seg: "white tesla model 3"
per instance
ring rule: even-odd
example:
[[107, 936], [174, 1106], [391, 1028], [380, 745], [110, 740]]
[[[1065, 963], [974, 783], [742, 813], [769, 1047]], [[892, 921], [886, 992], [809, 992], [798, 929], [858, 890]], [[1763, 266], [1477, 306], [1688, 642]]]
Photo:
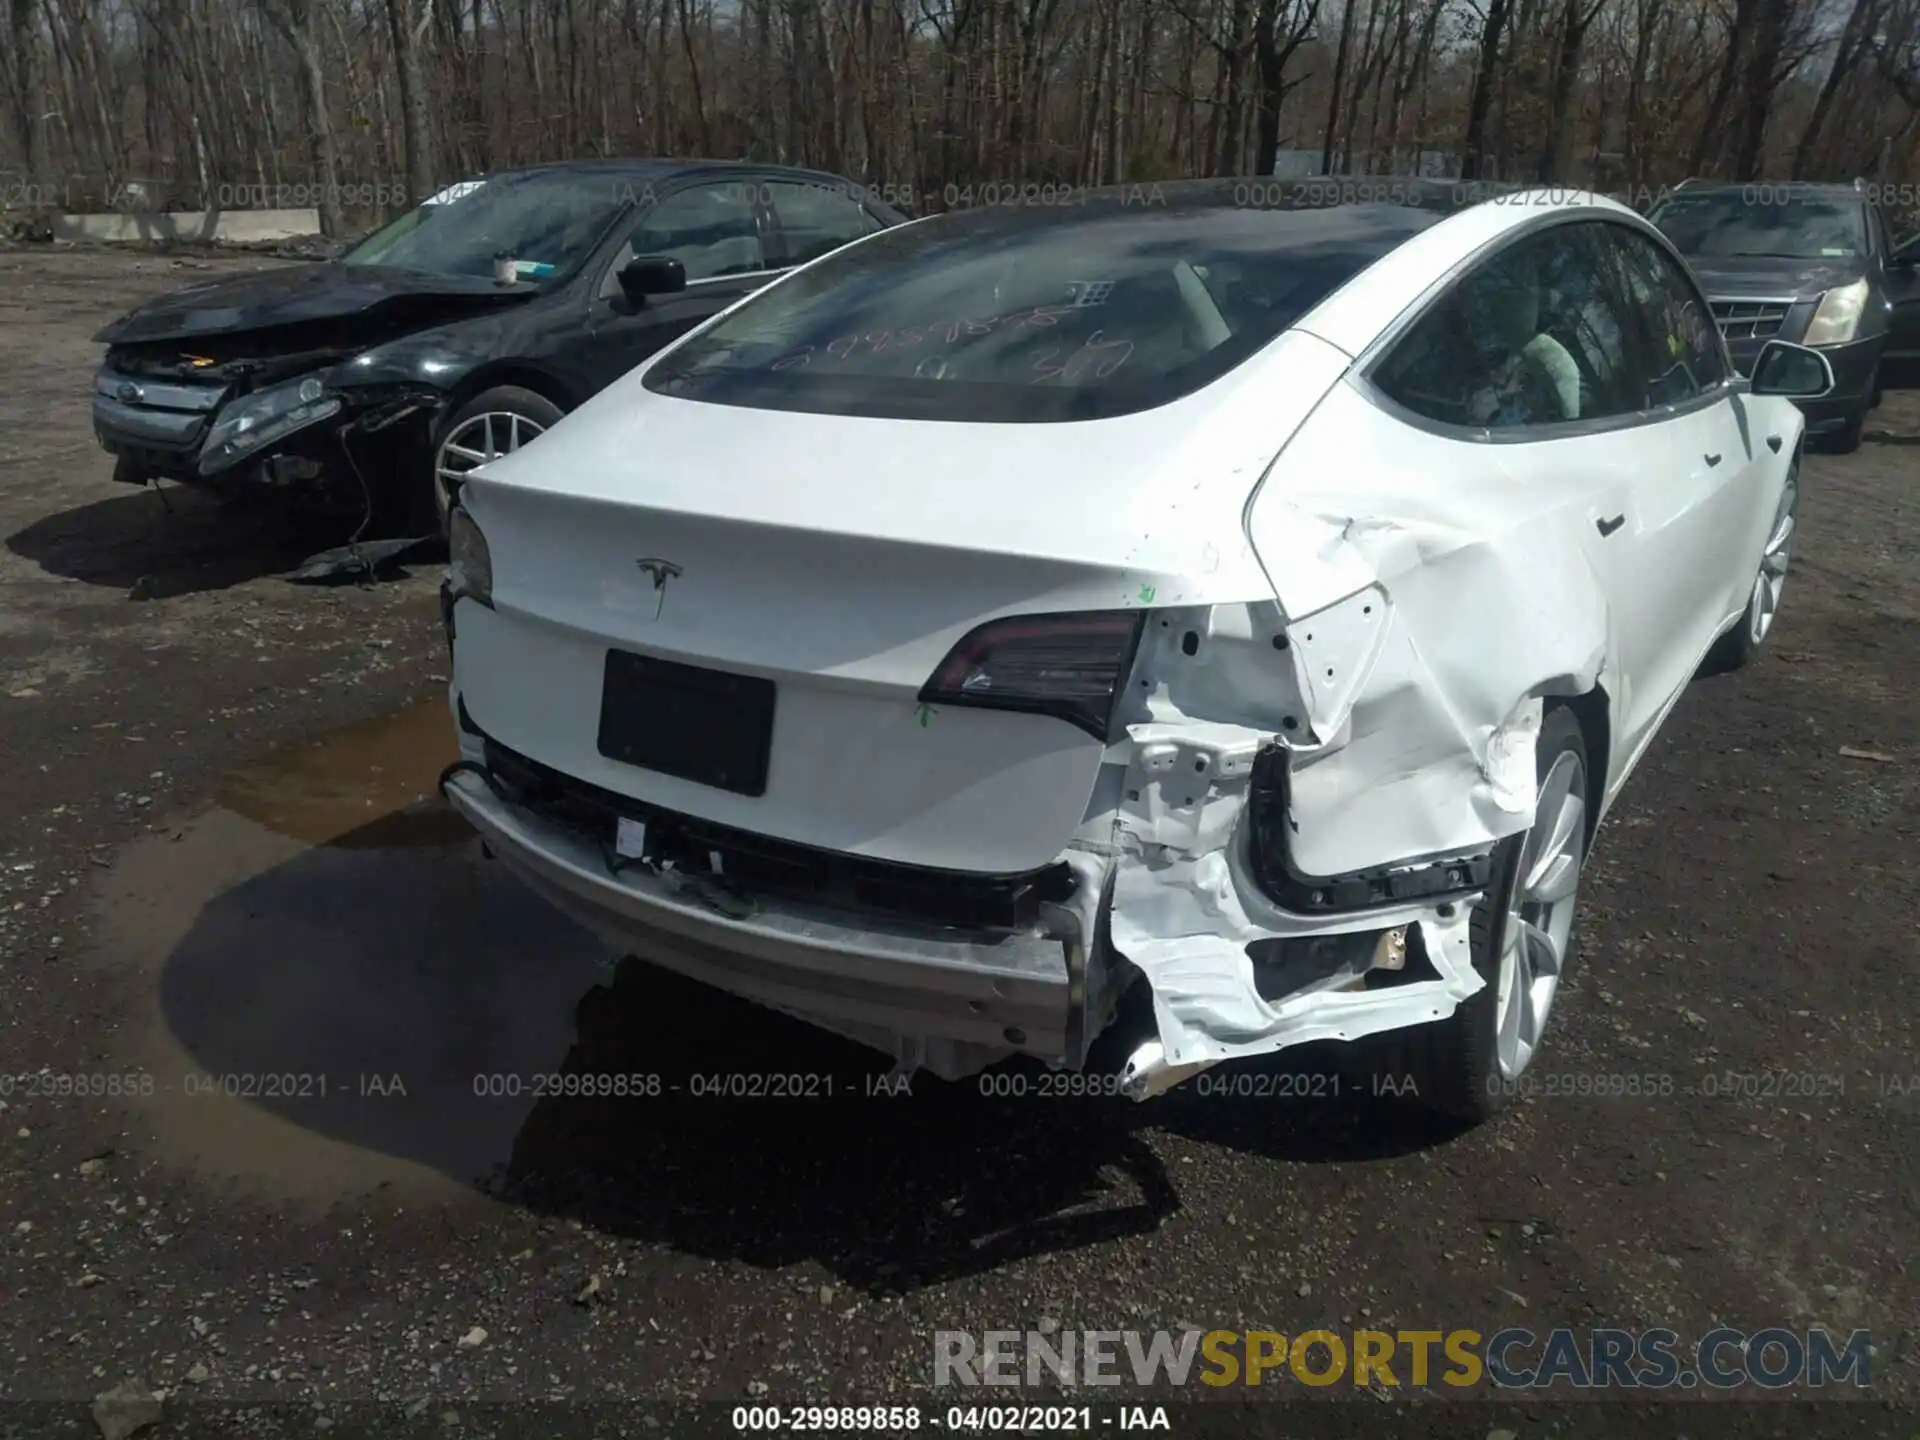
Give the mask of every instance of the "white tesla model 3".
[[[443, 788], [500, 857], [559, 906], [648, 960], [958, 1078], [1016, 1052], [1079, 1068], [1129, 983], [1148, 985], [1157, 1029], [1125, 1062], [1124, 1089], [1143, 1099], [1205, 1068], [1302, 1042], [1388, 1033], [1429, 1104], [1475, 1119], [1500, 1108], [1543, 1040], [1593, 831], [1695, 671], [1744, 663], [1774, 621], [1794, 534], [1803, 398], [1832, 384], [1818, 353], [1775, 343], [1739, 378], [1690, 272], [1651, 225], [1601, 197], [1531, 192], [1463, 205], [1449, 187], [1406, 183], [1375, 203], [1316, 205], [1313, 187], [1221, 182], [1115, 191], [1070, 207], [984, 209], [929, 218], [843, 247], [736, 305], [573, 413], [533, 445], [478, 470], [459, 494], [445, 600], [462, 759]], [[651, 281], [665, 295], [685, 282], [667, 256]]]

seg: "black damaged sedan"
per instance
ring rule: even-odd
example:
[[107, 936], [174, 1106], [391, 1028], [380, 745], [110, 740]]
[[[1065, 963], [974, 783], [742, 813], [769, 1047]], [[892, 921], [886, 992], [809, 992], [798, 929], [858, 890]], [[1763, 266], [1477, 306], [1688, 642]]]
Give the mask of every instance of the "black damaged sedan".
[[523, 444], [665, 344], [786, 270], [904, 218], [840, 177], [813, 171], [735, 163], [660, 160], [564, 163], [495, 175], [445, 189], [331, 260], [203, 284], [159, 299], [121, 318], [94, 337], [109, 347], [94, 383], [93, 416], [99, 442], [116, 457], [115, 480], [141, 485], [162, 478], [347, 514], [420, 533], [443, 517], [465, 471]]

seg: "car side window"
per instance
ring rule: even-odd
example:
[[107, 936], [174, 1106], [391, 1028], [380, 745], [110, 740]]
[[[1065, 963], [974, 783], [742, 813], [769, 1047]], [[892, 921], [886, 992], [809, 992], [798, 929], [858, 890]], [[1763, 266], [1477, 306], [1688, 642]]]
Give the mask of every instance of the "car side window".
[[764, 186], [786, 242], [785, 263], [798, 266], [882, 227], [853, 197], [822, 185], [777, 180]]
[[1721, 384], [1726, 377], [1726, 362], [1717, 326], [1695, 283], [1669, 254], [1647, 237], [1623, 226], [1606, 226], [1606, 239], [1628, 274], [1648, 356], [1649, 398], [1654, 404], [1680, 404]]
[[1512, 244], [1478, 265], [1399, 341], [1373, 373], [1373, 384], [1406, 410], [1441, 423], [1474, 428], [1507, 429], [1597, 420], [1636, 413], [1647, 407], [1631, 307], [1619, 270], [1586, 223], [1553, 226]]
[[682, 262], [689, 282], [765, 270], [765, 259], [752, 205], [753, 188], [732, 181], [681, 189], [658, 200], [647, 211], [616, 258], [601, 293], [617, 293], [617, 272], [630, 260], [639, 256], [670, 256]]

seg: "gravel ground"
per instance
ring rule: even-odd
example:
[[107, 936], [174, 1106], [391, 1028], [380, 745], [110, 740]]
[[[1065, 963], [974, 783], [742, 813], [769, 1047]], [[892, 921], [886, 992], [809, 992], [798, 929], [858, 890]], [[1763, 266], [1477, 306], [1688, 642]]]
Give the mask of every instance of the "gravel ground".
[[[229, 1426], [253, 1435], [406, 1424], [437, 1434], [725, 1430], [727, 1411], [642, 1411], [637, 1403], [950, 1403], [930, 1382], [933, 1332], [1006, 1328], [1549, 1328], [1553, 1325], [1871, 1329], [1875, 1404], [1739, 1411], [1758, 1434], [1884, 1423], [1910, 1436], [1920, 1368], [1914, 1261], [1920, 1062], [1912, 997], [1916, 823], [1920, 396], [1890, 396], [1858, 455], [1807, 462], [1802, 537], [1782, 621], [1757, 666], [1692, 688], [1601, 834], [1584, 897], [1577, 959], [1531, 1094], [1484, 1129], [1455, 1135], [1308, 1052], [1267, 1074], [1269, 1099], [1177, 1092], [1155, 1103], [982, 1095], [974, 1081], [881, 1095], [868, 1053], [618, 957], [502, 877], [430, 795], [452, 748], [431, 565], [373, 587], [297, 587], [278, 576], [332, 538], [112, 484], [84, 405], [95, 329], [137, 299], [260, 259], [0, 248], [0, 814], [0, 1209], [0, 1421], [21, 1433], [114, 1431], [86, 1407], [118, 1384], [163, 1396], [155, 1436]], [[1623, 1433], [1624, 1410], [1344, 1390], [1292, 1418], [1301, 1433]], [[790, 1101], [694, 1099], [701, 1077], [752, 1072], [828, 1077], [833, 1097]], [[582, 1097], [539, 1076], [661, 1076], [659, 1096]], [[1246, 1415], [1220, 1404], [1172, 1412], [1175, 1433], [1246, 1433]], [[1670, 1401], [1637, 1425], [1731, 1425]]]

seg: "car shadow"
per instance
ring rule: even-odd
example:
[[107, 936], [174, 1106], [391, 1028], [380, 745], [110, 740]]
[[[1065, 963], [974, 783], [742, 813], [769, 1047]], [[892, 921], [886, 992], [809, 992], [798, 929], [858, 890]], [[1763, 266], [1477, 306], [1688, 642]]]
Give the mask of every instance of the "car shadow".
[[[1192, 1083], [1152, 1102], [1070, 1094], [1039, 1065], [1014, 1061], [967, 1081], [893, 1080], [887, 1058], [798, 1021], [624, 957], [578, 929], [449, 832], [450, 815], [429, 805], [315, 846], [206, 900], [161, 967], [158, 998], [165, 1025], [199, 1073], [328, 1075], [329, 1095], [247, 1101], [336, 1142], [421, 1164], [512, 1204], [687, 1253], [777, 1269], [810, 1260], [869, 1293], [903, 1292], [994, 1269], [1023, 1257], [1069, 1251], [1159, 1229], [1182, 1205], [1166, 1156], [1200, 1143], [1308, 1164], [1378, 1158], [1444, 1143], [1455, 1131], [1350, 1079], [1328, 1090], [1328, 1052], [1308, 1046], [1279, 1062], [1231, 1070], [1247, 1093], [1224, 1096]], [[1151, 1021], [1139, 1002], [1100, 1040], [1089, 1075], [1112, 1074]]]
[[223, 504], [217, 496], [189, 488], [169, 486], [161, 491], [138, 489], [41, 518], [6, 537], [7, 550], [55, 575], [125, 592], [133, 599], [160, 599], [222, 589], [294, 568], [309, 555], [350, 538], [356, 523], [352, 518], [302, 516], [271, 508], [243, 509]]

